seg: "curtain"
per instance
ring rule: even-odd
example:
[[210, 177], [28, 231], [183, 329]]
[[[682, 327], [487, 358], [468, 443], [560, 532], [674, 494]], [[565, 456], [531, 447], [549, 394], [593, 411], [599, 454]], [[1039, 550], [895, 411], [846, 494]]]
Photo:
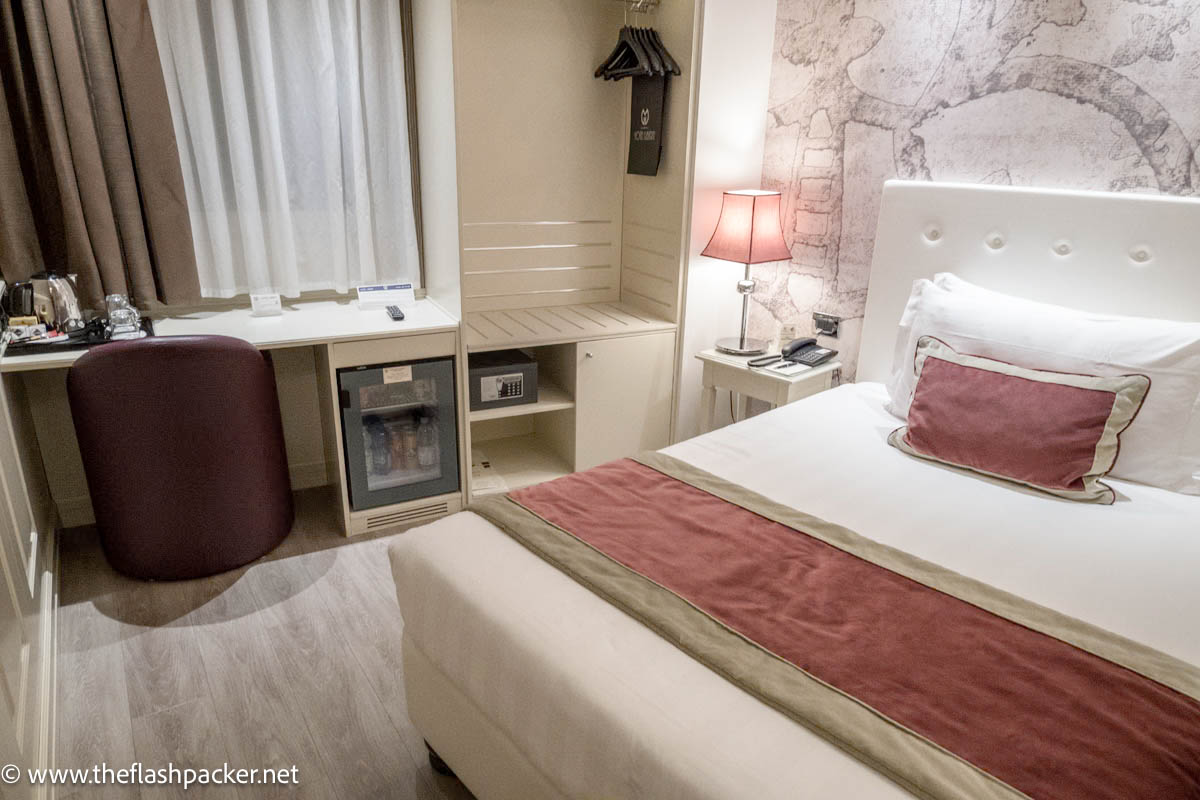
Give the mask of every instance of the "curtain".
[[304, 291], [331, 289], [344, 292], [357, 285], [395, 280], [420, 281], [409, 145], [400, 0], [295, 0], [285, 3], [262, 0], [149, 0], [179, 148], [202, 290], [205, 296], [227, 297], [246, 292], [274, 291], [289, 297]]
[[4, 101], [0, 106], [0, 272], [10, 282], [43, 270], [76, 275], [82, 300], [91, 307], [102, 307], [105, 294], [128, 294], [135, 304], [196, 301], [200, 294], [178, 154], [169, 121], [170, 112], [145, 0], [10, 0], [0, 5], [0, 78]]

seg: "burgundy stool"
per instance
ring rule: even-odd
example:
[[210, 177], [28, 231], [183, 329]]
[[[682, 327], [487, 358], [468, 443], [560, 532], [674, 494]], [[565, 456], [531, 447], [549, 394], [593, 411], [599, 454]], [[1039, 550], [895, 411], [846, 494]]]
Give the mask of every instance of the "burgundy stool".
[[272, 550], [288, 534], [294, 517], [285, 448], [273, 370], [270, 361], [244, 340], [220, 336], [177, 336], [114, 342], [89, 350], [77, 360], [68, 373], [68, 393], [99, 534], [107, 558], [116, 570], [132, 577], [155, 580], [189, 579], [211, 575], [241, 566]]

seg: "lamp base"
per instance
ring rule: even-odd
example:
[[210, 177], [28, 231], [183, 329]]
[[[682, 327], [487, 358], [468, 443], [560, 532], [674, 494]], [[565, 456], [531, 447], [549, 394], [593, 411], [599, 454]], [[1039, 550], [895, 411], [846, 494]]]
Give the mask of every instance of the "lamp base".
[[743, 355], [747, 356], [765, 353], [768, 348], [768, 341], [747, 337], [728, 337], [718, 339], [715, 345], [716, 349], [721, 352], [736, 355]]

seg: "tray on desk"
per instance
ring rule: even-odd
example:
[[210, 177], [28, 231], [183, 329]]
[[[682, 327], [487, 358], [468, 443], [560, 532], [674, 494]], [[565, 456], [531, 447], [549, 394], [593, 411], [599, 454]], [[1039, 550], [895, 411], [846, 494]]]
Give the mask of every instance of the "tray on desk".
[[[77, 337], [63, 336], [26, 342], [9, 342], [4, 353], [9, 356], [40, 354], [69, 350], [89, 349], [94, 346], [107, 344], [117, 340], [102, 338], [85, 329], [85, 335]], [[153, 321], [144, 316], [140, 322], [141, 328], [150, 336], [154, 335]]]

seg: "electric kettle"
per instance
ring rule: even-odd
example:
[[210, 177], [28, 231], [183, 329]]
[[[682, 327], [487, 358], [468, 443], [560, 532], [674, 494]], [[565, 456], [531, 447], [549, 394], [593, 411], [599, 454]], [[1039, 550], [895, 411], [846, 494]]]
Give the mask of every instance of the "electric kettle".
[[81, 329], [85, 326], [73, 275], [67, 276], [41, 272], [26, 280], [15, 282], [9, 289], [4, 306], [10, 317], [36, 316], [39, 321], [67, 333]]

